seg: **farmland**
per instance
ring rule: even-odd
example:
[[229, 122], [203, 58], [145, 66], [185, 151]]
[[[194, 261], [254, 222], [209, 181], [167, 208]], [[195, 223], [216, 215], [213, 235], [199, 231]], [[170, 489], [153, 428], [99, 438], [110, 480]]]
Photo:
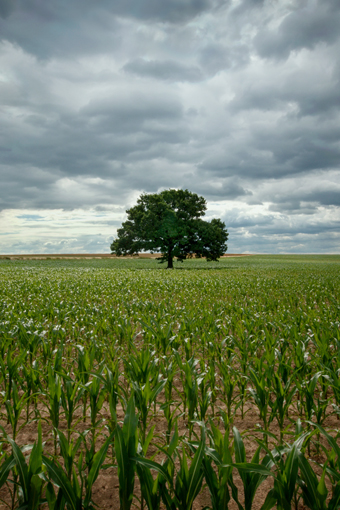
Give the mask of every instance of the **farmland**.
[[0, 487], [1, 508], [65, 508], [107, 508], [128, 510], [133, 503], [138, 508], [184, 510], [205, 508], [246, 510], [263, 508], [339, 509], [340, 491], [340, 449], [338, 445], [340, 404], [340, 256], [256, 256], [222, 259], [217, 263], [189, 259], [168, 272], [153, 259], [0, 260], [0, 378], [1, 420]]

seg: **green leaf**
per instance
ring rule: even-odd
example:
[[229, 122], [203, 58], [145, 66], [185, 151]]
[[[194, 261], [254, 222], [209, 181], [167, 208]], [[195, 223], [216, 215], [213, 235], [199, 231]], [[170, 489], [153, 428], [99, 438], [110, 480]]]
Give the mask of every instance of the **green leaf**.
[[322, 507], [325, 502], [327, 497], [328, 491], [325, 484], [325, 476], [326, 472], [325, 467], [319, 482], [317, 486], [317, 491], [321, 505]]
[[156, 425], [152, 426], [148, 433], [144, 443], [142, 446], [144, 455], [148, 454], [147, 453], [148, 448], [151, 441], [152, 440], [155, 427], [155, 426]]
[[2, 487], [7, 480], [9, 471], [15, 466], [16, 462], [15, 458], [14, 458], [13, 454], [4, 462], [0, 467], [0, 488]]
[[56, 498], [53, 486], [51, 482], [49, 481], [46, 488], [46, 498], [48, 503], [49, 509], [50, 510], [54, 510], [56, 502]]
[[30, 491], [29, 496], [28, 507], [27, 508], [31, 510], [37, 510], [40, 505], [41, 499], [41, 495], [43, 483], [43, 480], [36, 474], [34, 474], [31, 479], [30, 482]]
[[333, 496], [328, 506], [328, 510], [338, 510], [339, 506], [340, 498], [340, 483], [337, 483], [337, 484], [333, 492]]
[[61, 467], [54, 462], [49, 459], [45, 456], [43, 456], [43, 462], [46, 467], [49, 474], [51, 478], [57, 486], [59, 486], [66, 501], [68, 506], [72, 510], [77, 510], [77, 503], [72, 486], [65, 473]]
[[[231, 464], [231, 466], [237, 468], [240, 472], [249, 473], [255, 473], [265, 477], [272, 476], [273, 476], [273, 473], [266, 467], [260, 464], [253, 463], [249, 463], [245, 462], [246, 463], [237, 463]], [[228, 468], [228, 465], [224, 466]], [[222, 467], [224, 467], [223, 464]]]
[[29, 473], [33, 475], [37, 474], [41, 472], [42, 464], [42, 455], [43, 451], [42, 444], [42, 436], [41, 423], [39, 420], [38, 427], [38, 439], [37, 443], [34, 444], [30, 457], [29, 462]]
[[29, 489], [28, 468], [24, 456], [21, 451], [18, 445], [9, 437], [8, 440], [12, 446], [12, 450], [16, 463], [16, 467], [18, 471], [19, 479], [25, 502], [27, 502], [29, 497]]
[[259, 510], [271, 510], [271, 508], [273, 508], [277, 502], [277, 499], [276, 494], [274, 489], [271, 489], [268, 493], [266, 497], [265, 501], [261, 507], [261, 509]]
[[191, 508], [192, 504], [200, 489], [202, 484], [203, 475], [202, 466], [203, 454], [205, 446], [204, 433], [200, 443], [199, 447], [197, 450], [194, 457], [189, 470], [189, 482], [187, 500], [189, 508]]
[[136, 457], [134, 457], [131, 459], [141, 465], [154, 470], [161, 474], [170, 485], [172, 484], [172, 481], [167, 472], [162, 465], [154, 461], [145, 458], [140, 456]]
[[237, 463], [242, 463], [246, 462], [245, 448], [244, 445], [242, 438], [237, 428], [233, 427], [234, 442], [235, 458]]
[[89, 491], [85, 500], [85, 506], [89, 504], [90, 502], [92, 487], [99, 474], [99, 471], [104, 461], [109, 447], [112, 441], [114, 435], [114, 431], [106, 440], [98, 452], [94, 455], [91, 468], [87, 478], [88, 490]]

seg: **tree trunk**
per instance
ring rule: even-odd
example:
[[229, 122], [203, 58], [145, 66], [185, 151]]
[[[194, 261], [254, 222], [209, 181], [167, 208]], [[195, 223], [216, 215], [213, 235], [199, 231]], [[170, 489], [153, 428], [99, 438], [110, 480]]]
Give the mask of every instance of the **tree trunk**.
[[173, 261], [172, 250], [170, 251], [169, 249], [168, 254], [168, 264], [167, 269], [173, 269]]

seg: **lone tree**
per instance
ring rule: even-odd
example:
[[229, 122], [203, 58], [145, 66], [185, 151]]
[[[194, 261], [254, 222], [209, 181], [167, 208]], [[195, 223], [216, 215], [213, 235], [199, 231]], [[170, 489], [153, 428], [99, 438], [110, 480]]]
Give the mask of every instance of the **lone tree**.
[[229, 237], [224, 223], [219, 219], [214, 219], [209, 222], [201, 219], [206, 210], [206, 200], [194, 193], [184, 190], [169, 189], [155, 194], [142, 194], [137, 201], [137, 205], [127, 210], [128, 218], [118, 230], [118, 237], [111, 243], [111, 252], [118, 256], [125, 255], [132, 255], [142, 250], [161, 253], [160, 262], [167, 261], [169, 268], [173, 268], [173, 257], [181, 261], [194, 256], [198, 258], [204, 257], [209, 261], [217, 261], [227, 250], [226, 242]]

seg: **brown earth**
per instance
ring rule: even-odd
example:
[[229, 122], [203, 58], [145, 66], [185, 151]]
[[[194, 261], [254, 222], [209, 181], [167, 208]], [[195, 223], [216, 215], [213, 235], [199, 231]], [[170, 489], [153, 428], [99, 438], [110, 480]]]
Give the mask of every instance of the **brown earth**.
[[[118, 480], [116, 467], [101, 470], [93, 489], [93, 499], [99, 510], [104, 509], [119, 510]], [[256, 431], [257, 424], [261, 424], [257, 408], [250, 402], [246, 402], [245, 407], [245, 414], [242, 420], [239, 409], [235, 415], [233, 423], [241, 433], [246, 433], [243, 438], [248, 462], [251, 460], [258, 446], [254, 438], [262, 439], [262, 434]], [[16, 441], [20, 446], [32, 445], [37, 438], [37, 422], [21, 420], [20, 425], [22, 427], [17, 436]], [[53, 438], [51, 426], [47, 421], [48, 415], [44, 405], [42, 401], [38, 406], [41, 414], [43, 439], [46, 443], [44, 447], [44, 454], [53, 454]], [[165, 434], [167, 428], [163, 413], [160, 409], [160, 405], [164, 399], [164, 395], [160, 395], [159, 403], [155, 414], [149, 424], [149, 428], [155, 424], [155, 442]], [[268, 478], [260, 486], [256, 493], [253, 510], [260, 509], [272, 485], [272, 479]], [[193, 510], [201, 510], [211, 504], [208, 488], [204, 485], [193, 506]], [[330, 406], [328, 415], [323, 425], [325, 429], [339, 429], [339, 423]], [[10, 502], [10, 495], [7, 487], [3, 486], [0, 492], [0, 509], [5, 510]], [[188, 439], [188, 430], [186, 421], [180, 418], [178, 422], [178, 431], [180, 437]], [[234, 481], [239, 491], [239, 497], [242, 503], [243, 497], [242, 482], [236, 470], [234, 470]], [[154, 445], [150, 444], [148, 456], [156, 455], [156, 459], [159, 463], [163, 459]], [[85, 424], [81, 420], [76, 427], [78, 432], [82, 432], [90, 428], [89, 415]], [[314, 446], [311, 448], [311, 458], [320, 463], [325, 461], [321, 454], [317, 454]], [[101, 412], [101, 417], [106, 421], [110, 418], [107, 404], [105, 402]], [[121, 422], [124, 418], [124, 412], [122, 406], [117, 405], [117, 417]], [[269, 431], [278, 436], [280, 427], [273, 421]], [[11, 427], [5, 423], [4, 414], [0, 423], [11, 437]], [[106, 438], [102, 435], [97, 440], [96, 449], [100, 448]], [[135, 482], [135, 496], [140, 497], [138, 479], [136, 475]], [[236, 504], [232, 499], [229, 504], [230, 510], [239, 510]], [[294, 422], [298, 417], [294, 408], [292, 408], [290, 417]], [[67, 424], [61, 420], [60, 429], [65, 431]], [[288, 434], [284, 437], [287, 442], [293, 442], [292, 438]], [[110, 461], [112, 449], [109, 449], [106, 463]], [[10, 447], [4, 443], [3, 450], [11, 451]], [[305, 509], [301, 499], [298, 509], [301, 510]], [[75, 419], [81, 418], [81, 410], [78, 410]], [[218, 400], [216, 408], [223, 407], [223, 403]], [[292, 423], [290, 432], [294, 434], [294, 424]], [[321, 470], [316, 466], [315, 470], [320, 476]], [[135, 497], [136, 508], [141, 507]], [[43, 505], [40, 510], [47, 509], [47, 505]], [[153, 413], [153, 406], [150, 412], [150, 418]], [[196, 431], [199, 436], [199, 429], [196, 425]], [[224, 433], [224, 429], [220, 426], [221, 432]], [[274, 443], [268, 445], [273, 448]], [[219, 420], [215, 419], [216, 425]], [[103, 434], [107, 431], [103, 429]], [[288, 421], [285, 426], [289, 425]]]

